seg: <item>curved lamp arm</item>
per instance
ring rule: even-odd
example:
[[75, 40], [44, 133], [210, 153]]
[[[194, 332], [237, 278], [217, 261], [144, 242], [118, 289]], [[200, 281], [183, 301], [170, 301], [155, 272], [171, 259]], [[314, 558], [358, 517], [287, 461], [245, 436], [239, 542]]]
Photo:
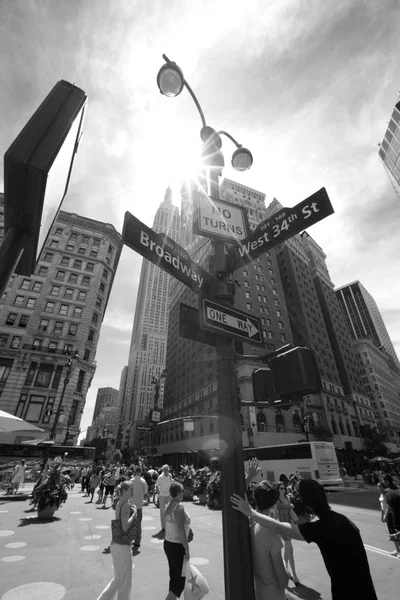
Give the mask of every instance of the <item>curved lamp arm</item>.
[[[185, 87], [186, 87], [192, 98], [197, 108], [201, 118], [203, 127], [204, 127], [206, 126], [206, 122], [204, 114], [198, 101], [193, 91], [185, 79], [183, 77], [183, 83]], [[172, 62], [164, 53], [162, 56], [166, 63], [172, 63]]]
[[224, 135], [228, 138], [235, 144], [237, 148], [242, 148], [243, 146], [236, 141], [230, 134], [225, 131], [221, 130], [223, 131], [217, 131], [218, 135]]

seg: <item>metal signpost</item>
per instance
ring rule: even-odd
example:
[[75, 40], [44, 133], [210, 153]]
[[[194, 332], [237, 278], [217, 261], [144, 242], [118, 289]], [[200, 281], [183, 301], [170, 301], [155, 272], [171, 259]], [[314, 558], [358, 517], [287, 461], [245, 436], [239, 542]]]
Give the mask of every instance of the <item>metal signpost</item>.
[[251, 261], [258, 256], [273, 248], [321, 220], [334, 213], [330, 200], [325, 188], [321, 189], [300, 203], [291, 208], [284, 208], [265, 221], [259, 224], [252, 234], [246, 239], [242, 243], [241, 247], [231, 247], [228, 252], [232, 260], [231, 268], [236, 269]]

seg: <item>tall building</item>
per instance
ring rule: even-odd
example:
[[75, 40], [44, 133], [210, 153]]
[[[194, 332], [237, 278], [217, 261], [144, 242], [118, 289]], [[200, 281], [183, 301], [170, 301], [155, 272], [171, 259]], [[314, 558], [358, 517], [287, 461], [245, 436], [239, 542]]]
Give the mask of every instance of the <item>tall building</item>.
[[[124, 400], [123, 429], [128, 431], [124, 439], [124, 445], [131, 444], [134, 431], [131, 425], [146, 418], [152, 405], [154, 397], [154, 388], [151, 383], [153, 377], [158, 377], [165, 367], [168, 324], [168, 316], [171, 278], [166, 272], [147, 260], [143, 258], [128, 363], [128, 368]], [[171, 190], [168, 188], [163, 202], [159, 206], [154, 219], [153, 228], [157, 233], [165, 233], [174, 240], [178, 240], [180, 228], [179, 208], [172, 204]]]
[[[127, 398], [126, 389], [127, 381], [128, 367], [129, 366], [125, 365], [121, 372], [119, 388], [118, 393], [118, 424], [116, 438], [116, 445], [118, 449], [119, 449], [125, 445], [123, 442], [124, 428], [124, 423], [130, 421], [126, 418], [127, 406]], [[127, 428], [128, 438], [128, 446], [129, 442], [129, 428]]]
[[383, 347], [392, 358], [399, 369], [400, 363], [377, 305], [373, 298], [359, 281], [356, 281], [336, 289], [336, 294], [342, 310], [342, 314], [344, 318], [351, 336], [355, 340], [370, 338], [377, 347]]
[[[0, 408], [33, 423], [46, 430], [47, 435], [51, 430], [64, 387], [65, 391], [60, 418], [58, 422], [56, 440], [63, 443], [69, 430], [69, 442], [76, 441], [87, 393], [96, 368], [95, 356], [102, 323], [122, 249], [121, 237], [112, 225], [77, 215], [61, 211], [47, 239], [34, 273], [31, 277], [13, 275], [0, 302]], [[78, 351], [78, 358], [73, 361], [71, 375], [66, 382], [66, 352]], [[4, 233], [4, 196], [0, 194], [0, 232]]]
[[110, 387], [106, 387], [102, 388], [99, 388], [97, 393], [94, 411], [93, 413], [92, 424], [98, 416], [103, 410], [106, 407], [114, 407], [118, 406], [118, 390]]
[[400, 199], [400, 96], [393, 111], [381, 144], [380, 145], [378, 153], [398, 198]]

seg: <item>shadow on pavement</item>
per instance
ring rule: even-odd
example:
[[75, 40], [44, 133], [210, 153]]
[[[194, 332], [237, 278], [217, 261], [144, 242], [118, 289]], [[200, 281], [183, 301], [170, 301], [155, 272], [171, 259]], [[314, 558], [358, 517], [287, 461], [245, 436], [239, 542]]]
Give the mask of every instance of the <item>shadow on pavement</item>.
[[37, 512], [37, 508], [33, 507], [29, 509], [23, 511], [24, 513], [28, 513]]
[[18, 526], [18, 527], [22, 527], [34, 524], [43, 524], [55, 522], [62, 520], [58, 517], [55, 517], [43, 519], [40, 519], [37, 517], [33, 518], [23, 518], [22, 517], [21, 522]]
[[322, 600], [322, 596], [321, 596], [320, 592], [301, 584], [300, 586], [296, 587], [287, 588], [287, 590], [291, 595], [289, 596], [290, 600], [298, 598], [304, 600]]

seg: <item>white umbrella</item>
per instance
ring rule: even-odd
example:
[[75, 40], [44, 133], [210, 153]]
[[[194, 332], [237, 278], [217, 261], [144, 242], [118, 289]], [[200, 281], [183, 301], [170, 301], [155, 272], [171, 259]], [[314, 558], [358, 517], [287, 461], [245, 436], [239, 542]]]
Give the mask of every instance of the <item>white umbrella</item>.
[[44, 430], [7, 412], [0, 410], [0, 432], [4, 433], [25, 432], [33, 433], [44, 432]]

